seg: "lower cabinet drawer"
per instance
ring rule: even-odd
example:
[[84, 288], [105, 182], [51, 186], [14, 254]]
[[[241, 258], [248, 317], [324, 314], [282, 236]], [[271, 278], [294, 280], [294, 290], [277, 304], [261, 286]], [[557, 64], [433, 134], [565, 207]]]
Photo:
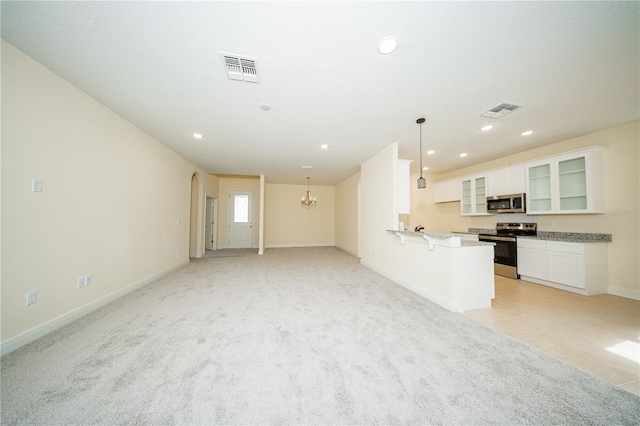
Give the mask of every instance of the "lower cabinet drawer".
[[563, 242], [551, 241], [547, 241], [546, 247], [548, 251], [562, 252], [567, 253], [584, 254], [584, 244], [582, 243]]

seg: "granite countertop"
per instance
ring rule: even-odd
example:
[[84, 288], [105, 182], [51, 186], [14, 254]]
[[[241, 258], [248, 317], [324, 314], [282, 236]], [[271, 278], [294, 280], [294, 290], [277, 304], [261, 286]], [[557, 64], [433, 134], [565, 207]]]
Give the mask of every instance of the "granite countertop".
[[[387, 232], [398, 233], [409, 236], [414, 236], [421, 237], [425, 236], [438, 239], [445, 239], [453, 237], [457, 237], [451, 233], [442, 233], [422, 232], [406, 231], [391, 230], [387, 230]], [[495, 243], [491, 242], [487, 242], [473, 241], [461, 239], [460, 240], [461, 247], [480, 246], [495, 246]]]
[[538, 236], [520, 236], [517, 238], [522, 238], [552, 241], [566, 242], [587, 243], [607, 243], [612, 242], [612, 234], [586, 233], [556, 232], [542, 231], [538, 231]]

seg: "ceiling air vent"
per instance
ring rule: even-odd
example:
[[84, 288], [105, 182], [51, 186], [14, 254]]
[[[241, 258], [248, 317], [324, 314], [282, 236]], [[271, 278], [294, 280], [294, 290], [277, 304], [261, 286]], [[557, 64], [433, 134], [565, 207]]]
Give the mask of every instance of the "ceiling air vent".
[[257, 59], [238, 55], [234, 55], [220, 52], [228, 79], [235, 80], [258, 83], [257, 64]]
[[521, 107], [521, 106], [510, 103], [505, 103], [500, 104], [481, 114], [481, 116], [486, 117], [497, 119], [502, 117]]

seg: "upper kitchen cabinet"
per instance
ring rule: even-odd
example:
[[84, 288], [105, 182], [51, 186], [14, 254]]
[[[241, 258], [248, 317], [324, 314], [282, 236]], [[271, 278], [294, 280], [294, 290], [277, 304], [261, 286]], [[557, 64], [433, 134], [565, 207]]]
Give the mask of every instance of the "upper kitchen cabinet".
[[398, 159], [398, 200], [399, 214], [410, 214], [410, 165], [413, 160], [408, 160]]
[[461, 215], [487, 215], [486, 208], [486, 182], [487, 178], [485, 174], [477, 175], [467, 178], [463, 178], [461, 182]]
[[586, 149], [560, 155], [529, 163], [525, 165], [526, 174], [527, 214], [561, 214], [602, 213], [604, 209], [604, 147], [592, 147]]
[[493, 170], [487, 173], [487, 196], [498, 196], [523, 193], [525, 192], [525, 168], [523, 164], [512, 166]]
[[452, 202], [461, 200], [461, 184], [459, 179], [450, 179], [444, 181], [436, 182], [434, 185], [434, 197], [435, 203]]

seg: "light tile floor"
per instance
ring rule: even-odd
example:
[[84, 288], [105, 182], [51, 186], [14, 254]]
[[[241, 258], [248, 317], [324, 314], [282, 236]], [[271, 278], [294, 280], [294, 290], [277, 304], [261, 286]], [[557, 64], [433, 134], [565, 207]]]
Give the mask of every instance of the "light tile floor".
[[487, 326], [510, 336], [526, 344], [571, 364], [637, 395], [640, 395], [640, 301], [607, 294], [590, 296], [584, 296], [524, 281], [495, 276], [496, 295], [491, 308], [465, 311], [465, 315]]

